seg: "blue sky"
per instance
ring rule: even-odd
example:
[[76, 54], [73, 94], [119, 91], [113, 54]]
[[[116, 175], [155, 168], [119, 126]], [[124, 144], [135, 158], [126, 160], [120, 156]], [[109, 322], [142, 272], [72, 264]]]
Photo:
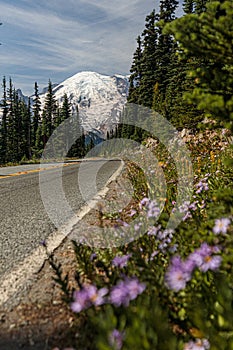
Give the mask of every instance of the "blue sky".
[[40, 90], [47, 86], [49, 78], [54, 83], [58, 83], [80, 71], [89, 70], [105, 74], [129, 74], [132, 56], [136, 46], [136, 37], [144, 30], [145, 18], [154, 8], [158, 11], [159, 7], [159, 0], [45, 0], [10, 0], [0, 1], [0, 22], [4, 22], [0, 29], [0, 59], [1, 79], [5, 75], [7, 79], [11, 77], [16, 88], [21, 88], [24, 94], [32, 94], [34, 90], [34, 81], [38, 82]]

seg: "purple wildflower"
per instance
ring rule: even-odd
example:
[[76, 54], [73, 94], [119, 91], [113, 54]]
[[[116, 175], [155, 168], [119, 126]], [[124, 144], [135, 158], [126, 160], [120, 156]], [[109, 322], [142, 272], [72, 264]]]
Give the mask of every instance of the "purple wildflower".
[[105, 297], [108, 292], [108, 288], [102, 288], [98, 290], [96, 286], [92, 285], [85, 285], [81, 290], [77, 291], [75, 291], [73, 296], [74, 300], [75, 301], [71, 303], [71, 307], [72, 311], [78, 313], [92, 306], [93, 305], [97, 306], [101, 305], [106, 302], [105, 301]]
[[198, 201], [195, 201], [189, 205], [189, 209], [193, 211], [197, 210], [197, 207]]
[[157, 217], [160, 213], [160, 209], [158, 205], [156, 200], [151, 200], [153, 201], [149, 201], [149, 203], [147, 205], [148, 208], [147, 215], [148, 218]]
[[186, 261], [186, 266], [189, 266], [191, 272], [192, 268], [194, 270], [197, 266], [201, 271], [205, 272], [208, 270], [214, 270], [218, 269], [221, 263], [221, 256], [211, 255], [219, 250], [216, 250], [217, 247], [212, 247], [210, 246], [206, 243], [202, 243], [201, 247], [197, 249], [192, 253], [189, 256]]
[[201, 266], [202, 262], [202, 258], [199, 253], [195, 252], [191, 253], [186, 260], [184, 266], [185, 270], [192, 274], [193, 270], [197, 267]]
[[96, 253], [92, 253], [90, 257], [90, 261], [92, 262], [93, 261], [97, 258], [97, 254]]
[[131, 209], [131, 211], [129, 215], [131, 217], [132, 217], [138, 212], [134, 209]]
[[222, 259], [221, 256], [217, 255], [213, 256], [209, 255], [205, 257], [204, 257], [202, 265], [200, 266], [200, 270], [204, 272], [208, 271], [209, 270], [216, 270], [220, 267]]
[[195, 186], [197, 188], [196, 193], [197, 194], [201, 193], [203, 191], [207, 191], [209, 189], [207, 181], [207, 178], [203, 178], [205, 179], [199, 181]]
[[183, 204], [179, 206], [179, 211], [182, 213], [186, 213], [189, 209], [190, 202], [189, 201], [185, 201], [182, 203]]
[[146, 287], [144, 283], [140, 283], [138, 279], [135, 277], [131, 278], [127, 278], [118, 282], [117, 285], [113, 286], [110, 293], [110, 303], [111, 303], [118, 307], [122, 305], [127, 306], [128, 306], [130, 301], [136, 299], [136, 297], [144, 291]]
[[158, 239], [162, 241], [163, 240], [168, 239], [172, 239], [173, 237], [173, 233], [175, 232], [171, 229], [166, 229], [163, 231], [159, 231], [158, 234]]
[[186, 286], [186, 284], [189, 279], [188, 277], [187, 279], [187, 274], [181, 269], [171, 267], [166, 274], [165, 279], [166, 277], [166, 283], [169, 288], [177, 292], [185, 288]]
[[212, 251], [210, 246], [206, 243], [202, 243], [201, 247], [197, 249], [192, 253], [191, 253], [187, 259], [187, 260], [191, 267], [192, 263], [193, 265], [193, 270], [195, 267], [199, 267], [202, 265], [205, 258], [206, 257], [211, 255]]
[[126, 222], [120, 219], [115, 220], [117, 221], [117, 223], [121, 224], [119, 225], [125, 227], [129, 227], [129, 224]]
[[201, 247], [197, 249], [197, 250], [190, 254], [188, 260], [193, 262], [196, 266], [197, 267], [199, 267], [201, 271], [205, 272], [209, 270], [214, 270], [218, 269], [221, 263], [222, 258], [218, 255], [211, 255], [215, 252], [218, 251], [218, 247], [212, 247], [210, 246], [206, 243], [202, 243]]
[[178, 244], [174, 244], [169, 247], [169, 252], [171, 253], [175, 253], [176, 252], [178, 248]]
[[157, 256], [159, 252], [157, 251], [159, 250], [155, 250], [154, 253], [153, 251], [150, 257], [150, 261], [153, 261], [155, 256]]
[[127, 287], [124, 281], [119, 281], [116, 286], [113, 286], [110, 292], [110, 303], [111, 303], [118, 307], [122, 305], [127, 306], [129, 305], [130, 299], [129, 299]]
[[182, 221], [186, 221], [187, 219], [192, 218], [192, 215], [190, 211], [187, 211], [189, 212], [185, 212], [187, 213], [183, 216]]
[[193, 341], [192, 340], [185, 344], [184, 349], [185, 350], [208, 350], [210, 347], [209, 341], [206, 339], [195, 339], [197, 340]]
[[87, 289], [85, 288], [82, 289], [74, 292], [73, 299], [74, 297], [74, 302], [71, 303], [71, 310], [76, 313], [78, 313], [90, 307], [91, 306], [91, 302], [88, 296]]
[[135, 277], [133, 278], [124, 280], [126, 281], [128, 293], [130, 300], [132, 300], [136, 299], [138, 295], [142, 294], [146, 287], [147, 286], [143, 283], [140, 283], [138, 279]]
[[192, 206], [191, 206], [189, 201], [184, 201], [182, 205], [179, 206], [179, 211], [180, 213], [184, 213], [185, 214], [182, 219], [182, 221], [188, 220], [187, 219], [192, 217], [192, 215], [190, 211], [192, 208]]
[[191, 273], [185, 267], [184, 263], [179, 256], [177, 256], [172, 258], [171, 263], [165, 276], [165, 280], [168, 287], [168, 288], [173, 290], [177, 292], [185, 288], [186, 287], [186, 283], [191, 279]]
[[88, 295], [89, 299], [93, 305], [98, 306], [99, 306], [105, 303], [105, 297], [108, 292], [108, 289], [106, 288], [105, 287], [98, 290], [96, 286], [92, 285], [91, 284], [88, 288]]
[[109, 342], [110, 346], [114, 347], [115, 350], [121, 350], [123, 343], [124, 336], [124, 332], [120, 332], [119, 330], [115, 329], [114, 329], [109, 337]]
[[140, 201], [139, 208], [141, 209], [148, 204], [149, 200], [149, 198], [145, 197]]
[[122, 268], [126, 266], [127, 266], [128, 261], [132, 255], [133, 254], [129, 254], [121, 256], [117, 256], [112, 260], [112, 264], [117, 267]]
[[224, 218], [220, 219], [216, 219], [215, 222], [215, 227], [214, 225], [213, 230], [214, 234], [219, 235], [217, 234], [223, 233], [221, 234], [226, 234], [226, 233], [228, 229], [229, 224], [230, 226], [231, 220], [228, 218]]
[[155, 239], [159, 244], [158, 248], [164, 253], [168, 250], [172, 241], [174, 231], [171, 229], [169, 229], [161, 230], [161, 226], [157, 226], [159, 227], [150, 227], [150, 228], [147, 234], [150, 236], [155, 236]]
[[134, 229], [136, 232], [139, 231], [142, 226], [142, 224], [140, 221], [139, 223], [134, 225]]
[[150, 236], [156, 236], [161, 227], [160, 225], [156, 227], [154, 226], [150, 227], [147, 233], [149, 237]]

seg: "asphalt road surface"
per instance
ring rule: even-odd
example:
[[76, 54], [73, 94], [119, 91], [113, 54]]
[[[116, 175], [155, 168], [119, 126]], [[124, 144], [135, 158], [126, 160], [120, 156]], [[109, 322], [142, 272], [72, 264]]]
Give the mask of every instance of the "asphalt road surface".
[[[61, 167], [58, 163], [58, 167], [51, 166], [39, 173], [38, 169], [38, 165], [22, 167], [0, 168], [0, 263], [0, 276], [6, 272], [17, 266], [18, 262], [23, 260], [45, 239], [57, 228], [49, 217], [45, 209], [41, 196], [39, 181], [43, 181], [43, 188], [53, 189], [56, 194], [56, 184], [57, 178], [61, 173]], [[80, 163], [72, 163], [62, 167], [62, 184], [66, 198], [73, 211], [76, 212], [85, 204], [85, 199], [91, 199], [91, 194], [87, 194], [90, 198], [84, 198], [80, 191], [78, 181], [78, 175], [80, 172]], [[82, 188], [90, 188], [90, 181], [93, 181], [93, 173], [98, 169], [96, 180], [96, 187], [98, 191], [103, 188], [106, 183], [111, 176], [120, 166], [120, 161], [114, 160], [106, 162], [105, 160], [87, 161], [81, 165], [82, 171]], [[41, 180], [39, 175], [47, 174]]]

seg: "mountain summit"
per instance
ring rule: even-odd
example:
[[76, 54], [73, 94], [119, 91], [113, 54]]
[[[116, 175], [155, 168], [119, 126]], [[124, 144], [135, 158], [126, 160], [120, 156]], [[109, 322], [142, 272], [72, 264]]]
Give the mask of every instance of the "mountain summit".
[[[112, 127], [119, 119], [120, 114], [126, 101], [128, 92], [128, 77], [120, 75], [107, 76], [94, 72], [85, 71], [76, 74], [57, 85], [53, 89], [54, 95], [59, 104], [62, 103], [64, 94], [66, 93], [71, 103], [74, 113], [78, 105], [81, 122], [85, 130], [88, 131], [95, 129], [100, 130], [104, 132]], [[43, 105], [46, 94], [45, 92], [40, 95], [41, 102], [43, 107]]]

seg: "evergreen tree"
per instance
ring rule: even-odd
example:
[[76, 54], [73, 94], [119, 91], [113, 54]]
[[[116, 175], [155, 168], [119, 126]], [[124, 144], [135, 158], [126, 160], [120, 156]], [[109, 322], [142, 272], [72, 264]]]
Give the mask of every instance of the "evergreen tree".
[[195, 0], [195, 13], [197, 14], [201, 14], [201, 13], [206, 11], [206, 6], [209, 0]]
[[41, 134], [43, 134], [42, 129], [42, 123], [39, 123], [36, 133], [36, 139], [34, 151], [34, 155], [37, 157], [39, 157], [43, 151], [44, 145], [45, 147], [45, 142], [43, 141], [46, 141], [42, 138], [45, 137]]
[[22, 123], [23, 150], [23, 157], [28, 160], [29, 158], [30, 160], [32, 156], [31, 145], [31, 107], [30, 98], [27, 106], [22, 100], [21, 103]]
[[161, 0], [160, 3], [160, 13], [159, 17], [160, 21], [164, 21], [164, 23], [169, 23], [175, 19], [175, 12], [177, 7], [179, 3], [177, 0]]
[[156, 15], [154, 9], [146, 18], [145, 29], [142, 34], [143, 40], [143, 53], [141, 63], [141, 68], [142, 74], [139, 89], [139, 95], [137, 100], [139, 104], [151, 108], [152, 104], [154, 84], [155, 84], [157, 75], [156, 76], [158, 65], [157, 56], [157, 52], [156, 50], [157, 46], [158, 34], [158, 30], [155, 25], [156, 21], [158, 20], [158, 16]]
[[24, 138], [23, 131], [23, 126], [22, 117], [24, 104], [20, 101], [18, 93], [14, 88], [13, 95], [13, 118], [14, 138], [14, 160], [18, 162], [24, 157], [23, 150]]
[[[71, 104], [68, 98], [67, 94], [64, 94], [61, 108], [59, 108], [57, 114], [54, 124], [55, 127], [60, 127], [57, 129], [56, 146], [56, 150], [57, 148], [56, 154], [60, 153], [60, 156], [64, 156], [68, 153], [69, 149], [69, 143], [72, 136], [69, 129], [69, 125], [71, 121]], [[67, 122], [63, 123], [63, 122], [67, 120]]]
[[15, 124], [15, 116], [14, 111], [15, 113], [14, 102], [15, 104], [14, 97], [14, 93], [13, 86], [11, 78], [10, 77], [9, 83], [9, 87], [7, 90], [8, 111], [7, 116], [7, 141], [6, 146], [7, 144], [6, 151], [7, 149], [6, 157], [6, 161], [9, 162], [13, 162], [17, 160], [16, 153], [16, 145]]
[[130, 70], [131, 74], [129, 80], [129, 87], [128, 102], [135, 103], [139, 102], [138, 101], [138, 92], [142, 75], [142, 43], [141, 38], [142, 37], [138, 36], [137, 41], [137, 47], [135, 52], [133, 56], [133, 60], [132, 65]]
[[39, 95], [38, 85], [37, 82], [35, 82], [34, 91], [33, 111], [33, 115], [32, 132], [32, 136], [31, 141], [32, 147], [35, 147], [36, 143], [36, 140], [37, 130], [41, 121], [40, 115], [41, 109], [41, 103]]
[[67, 119], [71, 117], [71, 104], [68, 97], [66, 93], [65, 93], [63, 97], [63, 101], [60, 114], [60, 118], [61, 118], [59, 122], [61, 123], [62, 122]]
[[183, 10], [185, 14], [189, 14], [194, 13], [195, 5], [195, 0], [184, 0], [183, 5]]
[[83, 128], [81, 124], [79, 112], [78, 108], [78, 104], [76, 107], [76, 111], [75, 115], [72, 116], [71, 121], [72, 128], [72, 132], [69, 139], [70, 145], [72, 144], [72, 148], [71, 146], [68, 153], [68, 157], [77, 157], [82, 158], [85, 154], [86, 153], [85, 136]]
[[42, 115], [42, 131], [43, 145], [45, 146], [54, 129], [54, 121], [56, 120], [57, 112], [57, 103], [55, 99], [52, 87], [52, 84], [50, 80], [49, 80], [47, 93], [45, 97], [45, 101], [43, 110]]
[[162, 0], [160, 4], [160, 13], [159, 17], [160, 21], [157, 23], [159, 30], [158, 41], [156, 50], [157, 58], [157, 73], [156, 80], [153, 87], [154, 89], [153, 103], [152, 105], [155, 110], [161, 113], [168, 119], [170, 119], [169, 110], [169, 106], [167, 106], [166, 99], [167, 88], [169, 84], [172, 77], [172, 73], [175, 74], [174, 69], [177, 60], [176, 55], [176, 43], [171, 35], [163, 33], [163, 28], [165, 24], [169, 23], [175, 19], [175, 11], [179, 1], [173, 0]]
[[7, 115], [8, 111], [7, 98], [6, 83], [6, 79], [7, 78], [3, 77], [3, 96], [1, 104], [2, 110], [2, 118], [0, 126], [0, 163], [4, 164], [6, 162], [7, 152]]
[[187, 15], [173, 22], [168, 29], [172, 31], [178, 41], [183, 52], [183, 56], [187, 59], [196, 58], [208, 63], [194, 69], [191, 73], [195, 84], [195, 89], [185, 96], [192, 102], [197, 103], [199, 109], [203, 109], [216, 117], [225, 119], [233, 130], [232, 122], [233, 118], [233, 67], [232, 63], [233, 51], [232, 43], [233, 39], [233, 3], [229, 0], [224, 1], [210, 1], [206, 6], [206, 12], [201, 13], [200, 15], [194, 14]]

